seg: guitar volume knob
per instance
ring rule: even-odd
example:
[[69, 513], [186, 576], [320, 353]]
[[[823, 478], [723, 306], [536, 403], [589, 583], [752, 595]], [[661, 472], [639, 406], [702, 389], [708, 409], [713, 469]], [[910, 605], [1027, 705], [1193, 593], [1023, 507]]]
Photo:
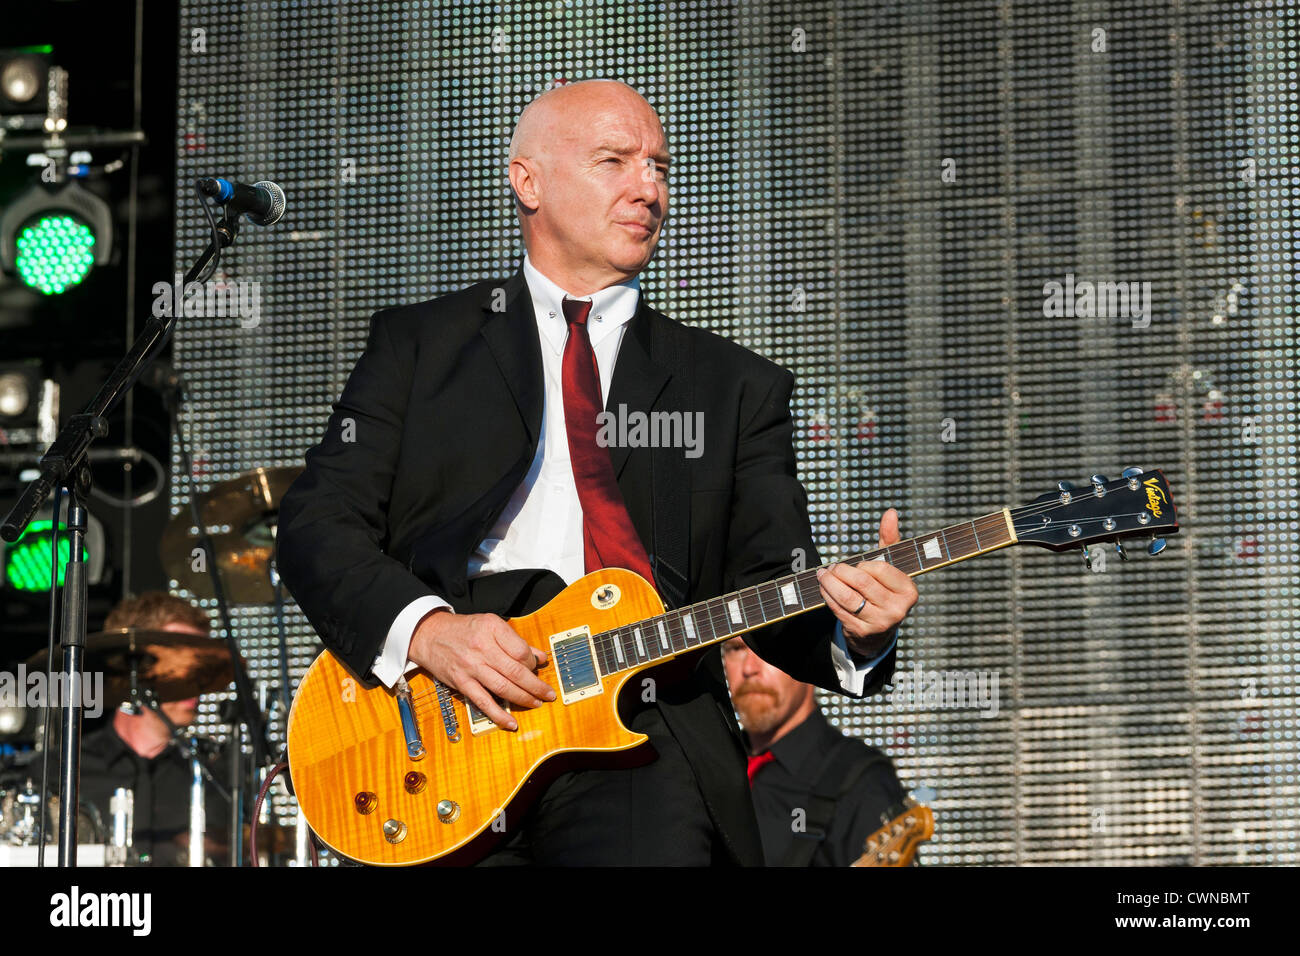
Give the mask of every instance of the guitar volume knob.
[[443, 799], [438, 802], [436, 809], [437, 815], [440, 821], [445, 824], [449, 824], [454, 822], [459, 818], [461, 810], [459, 804], [454, 801], [447, 799]]
[[377, 797], [375, 793], [366, 791], [362, 791], [357, 793], [354, 798], [354, 807], [359, 814], [366, 815], [374, 812], [377, 806]]

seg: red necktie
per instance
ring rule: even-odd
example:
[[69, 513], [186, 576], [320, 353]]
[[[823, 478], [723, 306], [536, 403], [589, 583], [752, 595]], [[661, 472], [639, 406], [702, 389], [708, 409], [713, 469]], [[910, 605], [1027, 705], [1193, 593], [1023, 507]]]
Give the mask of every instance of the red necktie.
[[633, 526], [615, 476], [608, 448], [600, 447], [596, 440], [598, 416], [603, 409], [597, 364], [586, 324], [592, 302], [573, 300], [566, 296], [562, 302], [569, 332], [562, 358], [562, 382], [565, 420], [573, 473], [583, 515], [585, 569], [587, 573], [605, 567], [621, 567], [636, 572], [653, 585], [654, 581], [646, 552]]
[[770, 750], [758, 755], [747, 757], [747, 772], [750, 785], [752, 787], [754, 777], [761, 768], [775, 759], [774, 755]]

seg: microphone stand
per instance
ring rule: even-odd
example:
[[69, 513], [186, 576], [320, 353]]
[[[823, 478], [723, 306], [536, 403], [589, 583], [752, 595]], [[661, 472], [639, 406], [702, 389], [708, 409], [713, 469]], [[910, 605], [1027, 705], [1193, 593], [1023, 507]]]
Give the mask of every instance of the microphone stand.
[[[200, 511], [195, 490], [192, 458], [179, 415], [186, 396], [182, 379], [163, 390], [164, 404], [168, 413], [182, 467], [189, 484], [189, 507], [192, 524], [198, 529], [198, 541], [203, 551], [215, 598], [231, 651], [238, 699], [241, 703], [242, 717], [238, 711], [231, 716], [231, 745], [237, 749], [241, 746], [241, 720], [248, 728], [252, 751], [250, 791], [254, 799], [257, 787], [256, 772], [263, 764], [263, 755], [270, 752], [261, 708], [256, 704], [240, 654], [238, 641], [232, 626], [228, 602], [221, 577], [214, 545]], [[242, 806], [252, 806], [254, 801], [235, 800], [232, 813], [242, 813]], [[237, 793], [245, 786], [243, 779], [232, 779], [231, 786]]]
[[[278, 636], [280, 687], [280, 697], [286, 722], [292, 705], [291, 696], [291, 680], [289, 670], [287, 634], [285, 611], [284, 588], [276, 566], [275, 550], [273, 550], [268, 569], [273, 590]], [[278, 535], [278, 518], [270, 524], [274, 540]]]
[[206, 762], [183, 736], [180, 729], [164, 712], [155, 694], [150, 690], [139, 688], [135, 685], [133, 668], [133, 679], [130, 695], [129, 706], [134, 713], [141, 713], [148, 709], [161, 720], [168, 732], [171, 741], [183, 758], [188, 761], [198, 760], [204, 778], [225, 801], [233, 799], [231, 793], [212, 773]]
[[[39, 463], [40, 475], [31, 482], [0, 525], [0, 537], [11, 543], [21, 536], [39, 507], [58, 488], [68, 495], [68, 527], [71, 551], [61, 595], [56, 573], [52, 575], [50, 639], [53, 643], [54, 609], [62, 597], [62, 626], [60, 635], [64, 655], [61, 709], [63, 733], [60, 751], [59, 867], [76, 866], [82, 709], [81, 672], [87, 621], [87, 574], [81, 554], [89, 515], [80, 499], [88, 495], [91, 482], [87, 454], [93, 441], [107, 433], [107, 415], [114, 410], [148, 365], [170, 339], [180, 316], [151, 316], [129, 350], [82, 413], [70, 417]], [[233, 243], [239, 229], [238, 214], [227, 209], [216, 227], [216, 234], [183, 279], [186, 285], [195, 280], [222, 249]], [[227, 638], [231, 645], [236, 686], [254, 741], [265, 736], [232, 630], [227, 629]], [[52, 551], [57, 569], [58, 527], [57, 510], [52, 535]]]

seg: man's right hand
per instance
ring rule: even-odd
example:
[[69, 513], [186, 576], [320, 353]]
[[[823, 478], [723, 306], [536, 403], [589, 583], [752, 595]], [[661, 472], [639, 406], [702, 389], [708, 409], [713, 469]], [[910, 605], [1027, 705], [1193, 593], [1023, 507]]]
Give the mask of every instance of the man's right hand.
[[458, 691], [499, 727], [511, 731], [518, 729], [518, 723], [497, 703], [497, 698], [524, 707], [537, 707], [556, 698], [556, 693], [533, 672], [547, 663], [546, 653], [529, 645], [501, 618], [494, 614], [458, 615], [446, 609], [431, 614], [421, 621], [410, 643], [408, 658], [451, 689]]

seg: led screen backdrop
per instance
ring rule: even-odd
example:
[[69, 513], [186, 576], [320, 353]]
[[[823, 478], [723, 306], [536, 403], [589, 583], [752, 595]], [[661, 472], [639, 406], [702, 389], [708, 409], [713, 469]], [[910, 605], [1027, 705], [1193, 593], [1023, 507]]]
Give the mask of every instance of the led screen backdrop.
[[[549, 84], [594, 76], [627, 80], [660, 110], [674, 155], [670, 220], [642, 288], [660, 310], [755, 349], [796, 372], [797, 445], [818, 541], [828, 557], [873, 547], [880, 512], [897, 505], [906, 535], [921, 533], [1132, 465], [1166, 471], [1184, 527], [1158, 559], [1095, 548], [1090, 571], [1081, 556], [1017, 547], [920, 578], [921, 602], [904, 626], [895, 694], [863, 704], [823, 697], [838, 726], [886, 749], [939, 819], [927, 864], [1297, 862], [1296, 698], [1297, 547], [1294, 256], [1296, 2], [665, 3], [316, 3], [186, 1], [182, 4], [177, 263], [188, 265], [207, 237], [191, 183], [207, 174], [279, 181], [290, 199], [284, 221], [266, 230], [248, 226], [224, 264], [226, 280], [258, 291], [243, 317], [186, 318], [177, 333], [177, 360], [193, 386], [187, 416], [200, 488], [258, 466], [296, 464], [318, 437], [376, 310], [511, 274], [522, 255], [505, 178], [505, 150], [518, 111]], [[235, 616], [256, 679], [276, 683], [272, 610], [241, 607]], [[319, 647], [296, 608], [290, 608], [291, 669], [299, 675]], [[965, 686], [964, 700], [925, 690]], [[1079, 297], [1090, 282], [1113, 293]]]

